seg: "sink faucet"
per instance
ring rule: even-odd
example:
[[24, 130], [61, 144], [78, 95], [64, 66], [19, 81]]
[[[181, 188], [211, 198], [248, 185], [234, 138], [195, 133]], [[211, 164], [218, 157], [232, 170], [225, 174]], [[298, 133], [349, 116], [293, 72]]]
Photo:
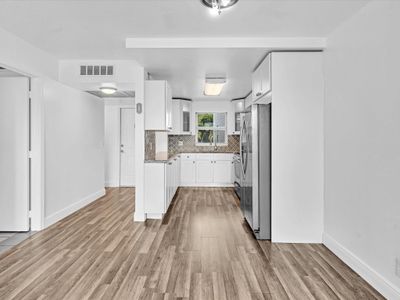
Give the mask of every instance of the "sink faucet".
[[217, 143], [215, 138], [213, 142], [214, 142], [214, 151], [217, 151], [218, 149]]

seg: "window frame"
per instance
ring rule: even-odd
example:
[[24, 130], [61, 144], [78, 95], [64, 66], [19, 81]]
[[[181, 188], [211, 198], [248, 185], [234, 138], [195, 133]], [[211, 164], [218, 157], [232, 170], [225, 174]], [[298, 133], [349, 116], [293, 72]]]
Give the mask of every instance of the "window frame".
[[[228, 116], [228, 112], [221, 112], [215, 111], [217, 112], [208, 111], [202, 112], [204, 111], [196, 111], [195, 114], [195, 145], [198, 146], [215, 146], [213, 145], [220, 146], [227, 146], [228, 144], [228, 133], [227, 128]], [[212, 127], [206, 126], [208, 127], [199, 127], [198, 124], [198, 116], [201, 114], [213, 114], [213, 123], [214, 123]], [[199, 130], [208, 130], [213, 131], [213, 142], [211, 143], [204, 143], [198, 142], [198, 136]], [[225, 116], [225, 126], [223, 127], [218, 127], [214, 125], [215, 115], [217, 114], [224, 114]], [[224, 131], [225, 133], [225, 142], [223, 143], [214, 143], [214, 139], [216, 135], [216, 131]]]

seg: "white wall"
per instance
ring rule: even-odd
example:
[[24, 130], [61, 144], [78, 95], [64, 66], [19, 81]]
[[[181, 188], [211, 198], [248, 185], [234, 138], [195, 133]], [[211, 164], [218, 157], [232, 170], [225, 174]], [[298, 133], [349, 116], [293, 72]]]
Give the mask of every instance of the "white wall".
[[323, 107], [324, 95], [323, 72], [323, 60], [321, 52], [293, 52], [281, 53], [272, 53], [272, 143], [271, 147], [272, 155], [271, 203], [272, 215], [271, 225], [273, 242], [306, 243], [321, 243], [323, 230]]
[[44, 129], [45, 167], [44, 173], [45, 187], [45, 205], [44, 209], [45, 221], [45, 226], [50, 225], [103, 195], [104, 191], [104, 105], [102, 100], [94, 96], [71, 88], [51, 80], [42, 80], [42, 96], [44, 116]]
[[379, 290], [389, 299], [400, 299], [400, 278], [395, 275], [395, 259], [400, 257], [400, 116], [400, 86], [399, 81], [400, 59], [400, 1], [372, 1], [353, 17], [343, 24], [328, 37], [328, 46], [325, 55], [326, 89], [325, 120], [325, 244]]
[[235, 115], [234, 106], [230, 100], [217, 100], [196, 100], [192, 101], [192, 119], [193, 133], [195, 133], [195, 112], [227, 112], [227, 119], [228, 117], [227, 126], [228, 134], [233, 134], [235, 127]]
[[120, 182], [119, 178], [120, 174], [120, 111], [122, 107], [129, 108], [134, 108], [134, 99], [116, 98], [108, 98], [104, 100], [105, 105], [104, 109], [105, 123], [104, 125], [105, 129], [105, 187], [118, 187]]
[[0, 50], [0, 65], [7, 67], [13, 70], [21, 72], [27, 75], [44, 76], [56, 79], [58, 76], [58, 63], [55, 57], [35, 47], [16, 36], [0, 28], [0, 39], [1, 43]]

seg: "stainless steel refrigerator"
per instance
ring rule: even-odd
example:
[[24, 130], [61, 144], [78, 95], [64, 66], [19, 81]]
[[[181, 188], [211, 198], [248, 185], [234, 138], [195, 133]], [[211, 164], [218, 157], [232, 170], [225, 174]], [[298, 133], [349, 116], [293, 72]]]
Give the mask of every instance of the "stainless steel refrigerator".
[[242, 171], [241, 194], [241, 209], [246, 220], [252, 229], [257, 239], [271, 239], [271, 104], [251, 105], [251, 109], [241, 115], [240, 151]]

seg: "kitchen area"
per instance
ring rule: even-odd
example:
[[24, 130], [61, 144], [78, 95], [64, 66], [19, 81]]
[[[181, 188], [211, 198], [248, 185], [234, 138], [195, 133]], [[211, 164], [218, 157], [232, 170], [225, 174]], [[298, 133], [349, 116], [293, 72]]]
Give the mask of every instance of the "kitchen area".
[[[175, 97], [167, 80], [146, 80], [145, 85], [145, 164], [144, 168], [145, 196], [145, 212], [148, 219], [163, 219], [180, 188], [232, 188], [239, 200], [243, 216], [256, 238], [275, 241], [320, 242], [322, 238], [322, 187], [323, 171], [322, 104], [323, 100], [322, 59], [321, 52], [312, 51], [308, 52], [268, 52], [254, 69], [251, 80], [253, 90], [243, 97], [231, 99], [192, 99]], [[222, 88], [229, 78], [210, 78], [206, 76], [204, 96], [206, 95], [209, 81]]]

